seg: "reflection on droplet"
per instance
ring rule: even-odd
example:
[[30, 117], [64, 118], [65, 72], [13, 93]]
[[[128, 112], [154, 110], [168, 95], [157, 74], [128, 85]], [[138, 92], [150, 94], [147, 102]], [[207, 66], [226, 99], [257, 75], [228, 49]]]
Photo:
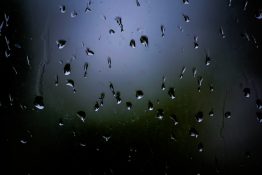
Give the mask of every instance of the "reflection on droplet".
[[148, 47], [148, 43], [149, 45], [148, 41], [148, 37], [144, 35], [143, 34], [140, 38], [140, 40], [141, 44], [142, 44], [146, 47]]
[[136, 98], [138, 99], [142, 99], [144, 95], [143, 91], [141, 90], [137, 90], [136, 93]]
[[65, 63], [64, 70], [64, 75], [70, 75], [71, 71], [71, 67], [69, 63], [67, 63], [66, 65]]
[[136, 46], [135, 40], [133, 38], [130, 42], [130, 46], [133, 48], [137, 47]]
[[85, 122], [86, 117], [86, 113], [83, 111], [79, 111], [78, 110], [77, 115], [83, 123], [84, 122]]
[[57, 40], [56, 42], [58, 49], [63, 49], [64, 48], [66, 44], [66, 40], [64, 40], [60, 39], [62, 40]]
[[40, 110], [44, 109], [44, 105], [43, 98], [42, 96], [36, 96], [34, 100], [34, 104], [35, 108], [39, 109]]

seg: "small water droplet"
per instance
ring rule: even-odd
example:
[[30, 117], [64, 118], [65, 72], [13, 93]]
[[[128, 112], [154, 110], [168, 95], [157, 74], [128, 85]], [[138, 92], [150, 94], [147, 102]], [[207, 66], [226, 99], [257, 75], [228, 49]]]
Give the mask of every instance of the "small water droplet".
[[256, 114], [258, 123], [262, 123], [262, 112], [257, 112]]
[[144, 95], [143, 91], [141, 90], [137, 90], [136, 93], [136, 98], [138, 99], [142, 99]]
[[148, 103], [148, 110], [151, 111], [153, 110], [153, 104], [150, 100]]
[[164, 37], [165, 35], [165, 29], [164, 25], [161, 25], [160, 30], [161, 28], [161, 36]]
[[231, 112], [227, 111], [229, 112], [225, 112], [224, 116], [225, 114], [225, 118], [229, 118], [227, 119], [231, 118]]
[[144, 35], [143, 34], [140, 38], [140, 40], [141, 44], [142, 44], [146, 47], [148, 47], [149, 41], [148, 42], [148, 37]]
[[75, 10], [71, 12], [71, 18], [75, 18], [78, 14]]
[[94, 106], [95, 113], [96, 112], [99, 110], [100, 106], [98, 102], [96, 102]]
[[198, 138], [199, 135], [196, 129], [194, 128], [190, 128], [189, 133], [190, 136], [193, 137]]
[[262, 100], [258, 99], [256, 101], [256, 105], [259, 110], [261, 110], [262, 108]]
[[198, 36], [195, 36], [194, 39], [194, 49], [198, 49], [199, 47], [198, 40]]
[[205, 65], [208, 66], [211, 64], [211, 59], [207, 54], [206, 56]]
[[184, 5], [185, 4], [189, 4], [189, 0], [183, 0]]
[[34, 104], [35, 108], [40, 109], [38, 110], [43, 110], [44, 109], [44, 105], [43, 98], [42, 96], [36, 96], [34, 100]]
[[102, 136], [102, 137], [106, 143], [107, 142], [110, 140], [111, 136]]
[[169, 87], [168, 94], [169, 95], [171, 99], [175, 99], [175, 89], [171, 87], [170, 89]]
[[60, 39], [62, 40], [57, 40], [56, 42], [58, 49], [63, 49], [66, 45], [66, 40], [64, 40]]
[[132, 107], [132, 103], [130, 102], [126, 102], [126, 104], [127, 110], [131, 110]]
[[64, 124], [63, 119], [61, 117], [58, 122], [59, 127], [60, 126], [63, 126]]
[[88, 63], [85, 63], [84, 66], [84, 78], [87, 78], [87, 75]]
[[134, 39], [131, 39], [130, 44], [131, 47], [134, 48], [136, 47], [136, 44]]
[[64, 75], [70, 75], [71, 71], [71, 67], [69, 63], [67, 63], [66, 65], [65, 63], [64, 70]]
[[120, 96], [120, 92], [118, 90], [116, 93], [115, 99], [116, 97], [117, 103], [117, 104], [121, 104], [122, 101]]
[[194, 79], [195, 78], [197, 73], [197, 69], [195, 67], [192, 69], [193, 75]]
[[56, 74], [55, 85], [56, 86], [58, 86], [59, 82], [58, 74], [57, 76]]
[[188, 16], [184, 14], [183, 15], [185, 22], [188, 22], [186, 23], [190, 22], [190, 20], [189, 16]]
[[118, 16], [118, 17], [115, 18], [115, 19], [117, 23], [120, 27], [122, 33], [124, 31], [122, 22], [122, 18]]
[[91, 49], [87, 48], [86, 49], [86, 54], [89, 56], [93, 56], [94, 54], [94, 53]]
[[84, 122], [85, 122], [86, 117], [86, 113], [83, 111], [79, 111], [78, 110], [77, 115], [83, 123]]
[[107, 61], [108, 63], [109, 69], [111, 69], [112, 65], [111, 57], [108, 57]]
[[111, 35], [115, 34], [115, 31], [112, 29], [110, 29], [109, 31], [109, 35], [110, 33]]
[[209, 116], [212, 117], [214, 116], [214, 112], [212, 108], [209, 113]]
[[243, 89], [244, 95], [247, 99], [248, 98], [250, 97], [250, 89], [249, 88], [245, 88]]
[[177, 118], [175, 114], [172, 114], [170, 117], [170, 118], [175, 126], [176, 125], [178, 124]]
[[136, 0], [136, 3], [137, 7], [140, 7], [140, 3], [139, 0]]
[[224, 31], [221, 25], [220, 27], [220, 34], [224, 40], [224, 38], [226, 38]]
[[61, 5], [59, 8], [59, 9], [61, 13], [65, 13], [66, 11], [66, 6], [65, 5]]
[[204, 148], [203, 144], [200, 142], [197, 147], [199, 152], [203, 152]]
[[195, 116], [197, 122], [199, 123], [203, 121], [203, 112], [199, 111], [201, 112], [198, 112]]
[[184, 65], [181, 71], [179, 79], [182, 79], [186, 70], [186, 67]]
[[157, 114], [156, 118], [159, 118], [157, 119], [162, 120], [164, 116], [164, 110], [163, 109], [159, 109], [157, 110]]

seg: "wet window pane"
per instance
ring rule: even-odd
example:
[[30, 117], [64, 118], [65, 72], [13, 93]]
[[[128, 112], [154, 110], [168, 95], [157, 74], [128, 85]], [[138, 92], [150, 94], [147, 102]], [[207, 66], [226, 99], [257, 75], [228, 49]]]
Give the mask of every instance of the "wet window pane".
[[1, 155], [3, 170], [7, 174], [65, 174], [69, 172], [73, 174], [193, 174], [254, 174], [259, 172], [262, 165], [261, 137], [262, 131], [262, 73], [261, 69], [262, 15], [262, 1], [258, 0], [194, 0], [82, 0], [76, 1], [66, 0], [26, 1], [4, 0], [0, 3], [0, 60], [1, 82], [0, 109], [1, 131]]

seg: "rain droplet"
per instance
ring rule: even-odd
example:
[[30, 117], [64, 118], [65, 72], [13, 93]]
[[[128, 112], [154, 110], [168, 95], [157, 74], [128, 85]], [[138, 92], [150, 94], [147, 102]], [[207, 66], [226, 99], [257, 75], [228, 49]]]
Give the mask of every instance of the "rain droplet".
[[115, 34], [115, 31], [112, 29], [110, 29], [109, 31], [109, 35], [110, 33], [111, 35]]
[[63, 119], [61, 117], [58, 122], [59, 127], [60, 126], [63, 126], [64, 124]]
[[170, 89], [169, 87], [168, 94], [169, 95], [171, 99], [175, 99], [175, 89], [171, 87]]
[[161, 90], [162, 89], [164, 91], [166, 89], [165, 82], [166, 79], [164, 75], [162, 78]]
[[143, 91], [141, 90], [137, 90], [136, 93], [136, 98], [138, 99], [142, 99], [144, 95]]
[[194, 49], [198, 49], [199, 47], [198, 41], [198, 37], [196, 35], [194, 38]]
[[74, 88], [74, 81], [72, 79], [68, 79], [66, 85]]
[[117, 104], [121, 104], [122, 101], [120, 96], [120, 92], [118, 90], [116, 93], [116, 97], [115, 97], [117, 101]]
[[140, 3], [139, 0], [136, 0], [136, 4], [139, 8], [140, 7]]
[[225, 114], [225, 118], [229, 118], [227, 119], [231, 118], [231, 112], [225, 112], [224, 116]]
[[71, 67], [69, 63], [67, 63], [66, 65], [65, 63], [64, 70], [64, 75], [70, 75], [71, 71]]
[[260, 10], [255, 16], [256, 19], [261, 20], [262, 18], [262, 10]]
[[132, 107], [132, 103], [130, 102], [126, 102], [126, 104], [127, 110], [131, 110]]
[[120, 27], [122, 33], [124, 31], [122, 22], [122, 18], [118, 16], [118, 17], [115, 18], [115, 19], [117, 23]]
[[89, 56], [93, 56], [94, 54], [94, 52], [88, 48], [86, 48], [86, 54]]
[[229, 0], [228, 5], [230, 8], [232, 4], [232, 0]]
[[262, 123], [262, 113], [260, 112], [258, 112], [256, 113], [257, 117], [257, 121], [260, 123]]
[[44, 109], [44, 105], [43, 98], [42, 96], [36, 96], [34, 100], [34, 104], [35, 108], [40, 109], [38, 110], [43, 110]]
[[59, 8], [59, 9], [61, 13], [65, 13], [66, 12], [66, 8], [65, 5], [61, 5]]
[[175, 114], [172, 114], [170, 117], [170, 118], [175, 126], [176, 125], [178, 124], [177, 118]]
[[256, 101], [256, 105], [259, 110], [261, 110], [262, 108], [262, 100], [258, 99]]
[[208, 66], [211, 64], [211, 59], [207, 54], [206, 56], [205, 65]]
[[135, 40], [133, 38], [130, 42], [130, 46], [133, 48], [137, 47], [136, 46]]
[[184, 65], [181, 71], [180, 76], [179, 78], [182, 79], [186, 70], [186, 67]]
[[58, 76], [59, 75], [56, 75], [55, 86], [58, 86], [59, 81]]
[[87, 76], [88, 63], [85, 63], [84, 66], [84, 78], [88, 77]]
[[188, 22], [186, 23], [190, 22], [190, 20], [189, 16], [188, 16], [184, 14], [183, 15], [185, 22]]
[[66, 40], [64, 40], [60, 39], [62, 40], [57, 40], [56, 42], [58, 49], [63, 49], [66, 45]]
[[209, 88], [211, 93], [212, 92], [214, 91], [214, 88], [212, 84], [211, 83]]
[[204, 148], [202, 143], [199, 143], [197, 147], [199, 152], [203, 152], [203, 150]]
[[164, 116], [164, 110], [162, 109], [158, 109], [157, 112], [157, 117], [155, 118], [159, 118], [157, 119], [162, 120]]
[[75, 10], [71, 12], [71, 18], [73, 18], [77, 16], [78, 15], [76, 11]]
[[250, 97], [250, 89], [249, 88], [245, 88], [243, 89], [244, 95], [247, 99], [248, 98]]
[[99, 110], [100, 106], [98, 102], [96, 102], [94, 106], [95, 113], [96, 112]]
[[151, 111], [153, 110], [153, 104], [150, 100], [148, 103], [148, 110]]
[[161, 36], [164, 37], [165, 35], [165, 29], [164, 25], [161, 25], [160, 30], [161, 28]]
[[189, 135], [192, 137], [198, 138], [199, 135], [196, 129], [195, 128], [191, 128], [189, 131]]
[[110, 70], [112, 66], [111, 58], [109, 56], [107, 60], [108, 64]]
[[106, 143], [107, 142], [110, 140], [111, 136], [102, 136], [102, 137]]
[[85, 13], [88, 12], [92, 11], [90, 7], [91, 3], [91, 0], [87, 3], [87, 5], [85, 9]]
[[183, 0], [184, 5], [185, 4], [189, 4], [189, 0]]
[[195, 67], [192, 69], [193, 75], [194, 79], [195, 78], [197, 73], [197, 69]]
[[84, 122], [85, 122], [86, 117], [86, 113], [83, 111], [79, 111], [78, 110], [77, 115], [83, 123]]
[[209, 116], [212, 117], [214, 116], [214, 112], [213, 109], [209, 112]]
[[245, 1], [244, 7], [243, 10], [246, 11], [248, 3], [248, 1]]
[[146, 47], [148, 47], [149, 42], [148, 41], [148, 37], [144, 35], [143, 34], [140, 38], [140, 40], [141, 44], [142, 44]]
[[220, 36], [221, 34], [222, 38], [226, 38], [224, 31], [221, 25], [220, 27]]
[[199, 111], [201, 112], [198, 112], [195, 116], [197, 122], [199, 123], [203, 121], [203, 112]]

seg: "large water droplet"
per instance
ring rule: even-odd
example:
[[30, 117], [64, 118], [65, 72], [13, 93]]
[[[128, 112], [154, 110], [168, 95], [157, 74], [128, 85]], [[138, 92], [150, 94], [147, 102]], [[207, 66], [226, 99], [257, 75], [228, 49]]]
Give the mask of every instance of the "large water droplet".
[[245, 88], [243, 89], [244, 95], [247, 99], [248, 98], [250, 97], [250, 89], [249, 88]]
[[130, 102], [126, 102], [126, 104], [127, 110], [131, 110], [132, 107], [132, 103]]
[[199, 111], [201, 112], [198, 112], [195, 116], [197, 122], [199, 123], [203, 121], [203, 112]]
[[231, 118], [231, 112], [227, 111], [228, 112], [225, 112], [224, 116], [225, 114], [225, 118], [229, 118], [227, 119]]
[[175, 89], [171, 87], [170, 89], [169, 87], [168, 94], [169, 95], [171, 99], [175, 99]]
[[148, 110], [151, 111], [153, 110], [153, 104], [150, 100], [148, 103]]

